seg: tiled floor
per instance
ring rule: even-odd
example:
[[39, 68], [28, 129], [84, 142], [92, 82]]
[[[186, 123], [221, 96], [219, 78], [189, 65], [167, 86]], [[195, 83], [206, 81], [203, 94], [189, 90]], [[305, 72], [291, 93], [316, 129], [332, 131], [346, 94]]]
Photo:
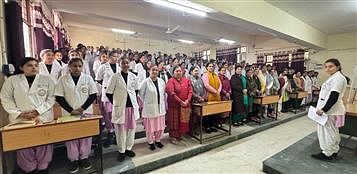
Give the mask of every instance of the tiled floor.
[[314, 123], [306, 117], [302, 117], [297, 119], [262, 132], [223, 146], [180, 162], [168, 166], [151, 172], [152, 174], [159, 173], [250, 173], [248, 174], [257, 173], [262, 173], [262, 162], [267, 158], [282, 150], [306, 136], [315, 131], [316, 131], [316, 127]]

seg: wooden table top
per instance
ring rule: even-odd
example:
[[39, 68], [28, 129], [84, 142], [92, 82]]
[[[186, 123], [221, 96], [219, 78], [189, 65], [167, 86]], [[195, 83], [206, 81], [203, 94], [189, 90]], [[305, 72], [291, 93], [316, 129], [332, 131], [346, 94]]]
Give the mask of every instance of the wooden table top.
[[100, 115], [90, 115], [92, 116], [83, 117], [75, 116], [71, 116], [71, 118], [62, 120], [61, 117], [57, 120], [52, 121], [52, 122], [41, 124], [33, 125], [35, 124], [24, 123], [20, 123], [12, 125], [8, 125], [1, 128], [0, 127], [0, 132], [10, 131], [11, 130], [18, 129], [22, 129], [36, 127], [48, 126], [58, 124], [64, 124], [72, 122], [84, 121], [87, 120], [100, 119], [103, 117]]
[[346, 111], [346, 115], [351, 116], [356, 116], [357, 118], [357, 103], [353, 104], [352, 103], [349, 103], [345, 104]]
[[209, 102], [195, 103], [191, 104], [194, 106], [202, 106], [211, 105], [218, 104], [227, 103], [231, 103], [234, 101], [230, 100], [226, 100], [228, 101], [213, 101]]

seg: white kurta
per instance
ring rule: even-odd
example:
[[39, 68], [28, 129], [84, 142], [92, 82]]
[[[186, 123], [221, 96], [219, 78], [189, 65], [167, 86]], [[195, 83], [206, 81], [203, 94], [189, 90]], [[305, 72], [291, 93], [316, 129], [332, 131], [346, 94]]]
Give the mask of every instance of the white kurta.
[[43, 122], [49, 122], [53, 121], [53, 112], [52, 108], [55, 102], [54, 92], [55, 90], [55, 82], [49, 76], [37, 74], [30, 88], [26, 78], [24, 74], [18, 74], [10, 77], [6, 79], [2, 87], [0, 95], [1, 101], [3, 107], [9, 114], [9, 119], [10, 123], [14, 123], [23, 120], [17, 117], [23, 112], [26, 111], [37, 110], [40, 115], [40, 120]]
[[[90, 75], [84, 74], [82, 73], [79, 78], [77, 85], [76, 86], [70, 74], [67, 74], [61, 77], [58, 82], [56, 86], [55, 92], [55, 96], [60, 96], [65, 98], [65, 99], [68, 103], [73, 109], [77, 109], [81, 107], [85, 102], [89, 96], [89, 95], [98, 93], [97, 92], [96, 84]], [[92, 105], [86, 109], [83, 113], [92, 114], [93, 114], [93, 110]], [[62, 110], [62, 114], [64, 115], [68, 115], [69, 113], [63, 109]]]
[[109, 81], [109, 85], [108, 85], [106, 93], [113, 94], [113, 104], [112, 119], [112, 123], [117, 124], [124, 124], [125, 122], [125, 111], [127, 98], [128, 94], [134, 110], [135, 121], [139, 118], [139, 108], [137, 100], [137, 96], [135, 91], [138, 90], [138, 80], [135, 74], [128, 72], [127, 82], [126, 84], [121, 74], [121, 72], [118, 72], [113, 75]]
[[[107, 86], [108, 88], [110, 78], [115, 74], [112, 69], [109, 63], [105, 63], [100, 66], [96, 74], [95, 79], [95, 80], [100, 81], [102, 80], [103, 81], [101, 87], [102, 85], [101, 92], [103, 94], [101, 98], [102, 102], [106, 102], [109, 101], [105, 94], [106, 92]], [[119, 72], [121, 68], [120, 68], [119, 64], [116, 64], [116, 71]]]
[[334, 153], [338, 153], [339, 149], [340, 137], [338, 128], [334, 124], [336, 116], [340, 116], [345, 114], [345, 108], [342, 99], [344, 95], [345, 89], [346, 91], [347, 81], [346, 79], [339, 71], [329, 77], [323, 84], [321, 88], [317, 105], [317, 109], [322, 109], [325, 105], [332, 91], [335, 91], [339, 93], [339, 98], [335, 104], [326, 113], [328, 116], [328, 120], [325, 126], [318, 124], [317, 127], [317, 131], [320, 147], [322, 151], [326, 156], [330, 156]]
[[53, 81], [56, 82], [57, 82], [60, 76], [61, 76], [62, 66], [56, 61], [54, 61], [52, 65], [51, 72], [49, 72], [44, 62], [40, 62], [39, 65], [39, 74], [48, 75], [50, 75]]
[[135, 70], [136, 71], [132, 71], [137, 73], [138, 82], [139, 82], [138, 84], [140, 89], [141, 84], [146, 78], [146, 71], [143, 66], [142, 63], [138, 63], [137, 65], [136, 63]]
[[165, 82], [161, 78], [157, 78], [159, 93], [160, 100], [160, 104], [158, 104], [157, 90], [154, 83], [150, 77], [146, 79], [145, 79], [141, 86], [139, 93], [140, 96], [143, 101], [143, 105], [142, 116], [145, 118], [151, 118], [165, 115], [166, 114], [165, 103]]

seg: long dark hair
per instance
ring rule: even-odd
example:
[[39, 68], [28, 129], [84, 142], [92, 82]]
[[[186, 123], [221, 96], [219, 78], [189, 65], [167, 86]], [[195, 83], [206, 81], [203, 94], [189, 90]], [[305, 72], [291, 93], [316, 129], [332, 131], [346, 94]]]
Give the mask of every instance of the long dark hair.
[[335, 65], [338, 69], [338, 71], [342, 71], [342, 68], [340, 63], [338, 59], [332, 58], [327, 60], [326, 59], [325, 64], [327, 63], [331, 63]]
[[342, 73], [342, 69], [341, 64], [339, 60], [335, 58], [332, 58], [327, 60], [326, 59], [325, 64], [327, 63], [331, 63], [335, 65], [338, 69], [338, 72], [339, 70], [341, 74], [346, 78], [347, 82], [347, 85], [350, 81], [350, 78], [345, 75]]
[[31, 61], [35, 61], [38, 65], [39, 61], [39, 60], [35, 58], [31, 57], [26, 57], [20, 61], [19, 67], [17, 73], [15, 70], [15, 74], [18, 74], [25, 73], [20, 69], [23, 68], [23, 66], [27, 63]]

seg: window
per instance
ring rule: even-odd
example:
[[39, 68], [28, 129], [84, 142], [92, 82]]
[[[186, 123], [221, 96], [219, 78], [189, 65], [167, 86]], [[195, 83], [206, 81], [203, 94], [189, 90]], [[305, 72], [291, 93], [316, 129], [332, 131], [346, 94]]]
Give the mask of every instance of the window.
[[210, 50], [206, 50], [202, 52], [203, 54], [203, 60], [207, 60], [208, 59], [209, 61], [210, 57]]
[[32, 46], [32, 35], [31, 16], [31, 8], [30, 1], [28, 0], [23, 0], [21, 6], [22, 4], [22, 9], [26, 9], [24, 10], [22, 10], [23, 31], [24, 42], [25, 52], [25, 57], [33, 57]]
[[30, 27], [25, 23], [23, 21], [23, 31], [24, 43], [25, 53], [25, 57], [33, 57], [32, 52], [31, 31]]

